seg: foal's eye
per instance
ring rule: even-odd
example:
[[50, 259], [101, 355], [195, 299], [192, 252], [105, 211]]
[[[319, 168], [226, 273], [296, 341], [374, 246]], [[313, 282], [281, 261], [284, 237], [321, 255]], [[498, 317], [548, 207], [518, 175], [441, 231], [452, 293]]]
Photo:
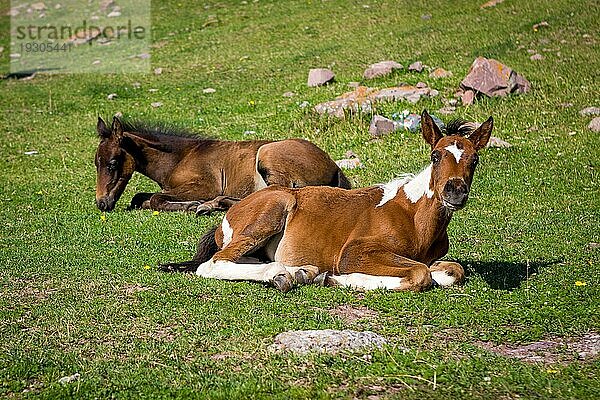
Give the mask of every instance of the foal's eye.
[[476, 167], [479, 161], [479, 158], [477, 154], [475, 154], [471, 161], [471, 165], [473, 168]]
[[108, 167], [109, 171], [114, 171], [116, 170], [118, 165], [118, 162], [115, 158], [108, 163]]
[[431, 161], [435, 164], [439, 163], [441, 159], [441, 153], [438, 151], [433, 151], [431, 154]]

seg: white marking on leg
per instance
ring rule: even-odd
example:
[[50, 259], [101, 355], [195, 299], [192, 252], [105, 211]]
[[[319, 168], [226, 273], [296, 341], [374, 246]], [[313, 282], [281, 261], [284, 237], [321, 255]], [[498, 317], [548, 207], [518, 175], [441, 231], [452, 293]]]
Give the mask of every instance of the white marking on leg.
[[376, 208], [382, 206], [392, 199], [396, 196], [399, 189], [401, 187], [411, 180], [413, 176], [411, 175], [407, 175], [401, 178], [393, 180], [385, 184], [380, 185], [380, 187], [383, 191], [382, 197], [380, 201], [376, 206]]
[[281, 264], [276, 262], [265, 264], [247, 264], [237, 263], [221, 260], [215, 262], [211, 259], [197, 267], [196, 275], [208, 278], [237, 281], [242, 280], [262, 282], [270, 282], [277, 275], [286, 273], [285, 267]]
[[230, 225], [226, 217], [224, 217], [222, 222], [223, 242], [223, 248], [227, 246], [231, 241], [233, 237], [233, 230]]
[[387, 289], [399, 289], [403, 279], [399, 277], [381, 276], [370, 275], [359, 273], [354, 273], [350, 274], [329, 276], [334, 281], [343, 286], [368, 290], [372, 290], [380, 288]]
[[459, 163], [463, 153], [464, 153], [464, 150], [457, 147], [456, 142], [454, 144], [449, 146], [445, 147], [446, 150], [453, 154], [456, 160], [456, 163]]
[[262, 148], [263, 147], [259, 148], [256, 155], [255, 168], [254, 180], [255, 186], [254, 191], [258, 191], [268, 186], [261, 174], [259, 173], [258, 168], [260, 153], [260, 152]]
[[418, 175], [403, 186], [404, 191], [407, 197], [412, 203], [416, 203], [421, 197], [426, 196], [430, 199], [434, 193], [430, 188], [431, 177], [432, 171], [432, 163], [430, 165], [418, 174]]
[[439, 285], [442, 286], [449, 286], [453, 285], [456, 281], [455, 277], [447, 274], [446, 271], [432, 271], [431, 274], [432, 279]]

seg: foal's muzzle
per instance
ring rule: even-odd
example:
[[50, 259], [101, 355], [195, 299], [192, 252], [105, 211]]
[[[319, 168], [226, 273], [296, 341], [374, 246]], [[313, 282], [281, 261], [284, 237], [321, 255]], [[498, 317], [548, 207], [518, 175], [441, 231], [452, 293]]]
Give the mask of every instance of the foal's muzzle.
[[442, 202], [445, 207], [449, 210], [454, 211], [462, 209], [466, 204], [468, 198], [469, 192], [469, 187], [466, 183], [462, 178], [452, 178], [446, 182], [443, 190], [442, 197]]
[[99, 210], [105, 212], [109, 212], [113, 210], [116, 202], [110, 200], [105, 197], [96, 200], [96, 204]]

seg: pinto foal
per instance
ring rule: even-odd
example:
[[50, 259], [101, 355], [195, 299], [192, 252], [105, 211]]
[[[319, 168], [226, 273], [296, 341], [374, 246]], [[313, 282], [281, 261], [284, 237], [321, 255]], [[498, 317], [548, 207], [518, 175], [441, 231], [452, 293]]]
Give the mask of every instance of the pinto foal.
[[445, 137], [427, 112], [422, 111], [422, 136], [431, 146], [431, 164], [416, 176], [393, 181], [383, 185], [353, 190], [325, 187], [310, 187], [295, 189], [273, 186], [252, 194], [231, 208], [219, 226], [201, 239], [196, 257], [192, 261], [163, 265], [162, 270], [196, 270], [196, 274], [208, 278], [270, 282], [283, 291], [291, 289], [293, 283], [310, 283], [318, 276], [326, 285], [340, 285], [368, 290], [379, 288], [420, 291], [429, 288], [434, 281], [444, 287], [464, 281], [464, 269], [456, 262], [436, 261], [447, 253], [449, 245], [447, 229], [452, 213], [465, 207], [478, 158], [477, 151], [487, 145], [494, 123], [491, 117], [474, 131], [472, 124], [457, 122], [450, 124]]

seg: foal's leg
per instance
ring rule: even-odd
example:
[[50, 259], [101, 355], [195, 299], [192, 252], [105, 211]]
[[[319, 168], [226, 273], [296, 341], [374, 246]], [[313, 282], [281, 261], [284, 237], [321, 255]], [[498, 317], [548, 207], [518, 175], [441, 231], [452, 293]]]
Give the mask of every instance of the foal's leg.
[[142, 192], [135, 194], [130, 203], [130, 204], [127, 209], [128, 210], [141, 209], [139, 208], [145, 209], [149, 209], [150, 207], [150, 198], [156, 193], [151, 193]]
[[195, 211], [197, 215], [207, 215], [215, 211], [226, 211], [232, 206], [240, 201], [241, 199], [233, 197], [227, 196], [219, 196], [211, 200], [203, 203], [197, 206]]
[[460, 284], [464, 282], [465, 277], [465, 273], [463, 267], [459, 263], [447, 261], [435, 261], [429, 268], [433, 279], [438, 285], [443, 286], [450, 286], [456, 284]]
[[403, 290], [422, 291], [428, 289], [432, 283], [431, 273], [425, 264], [398, 255], [387, 249], [374, 239], [357, 239], [346, 244], [342, 250], [336, 272], [340, 274], [328, 277], [327, 284], [347, 286], [369, 290], [380, 288], [396, 290]]

